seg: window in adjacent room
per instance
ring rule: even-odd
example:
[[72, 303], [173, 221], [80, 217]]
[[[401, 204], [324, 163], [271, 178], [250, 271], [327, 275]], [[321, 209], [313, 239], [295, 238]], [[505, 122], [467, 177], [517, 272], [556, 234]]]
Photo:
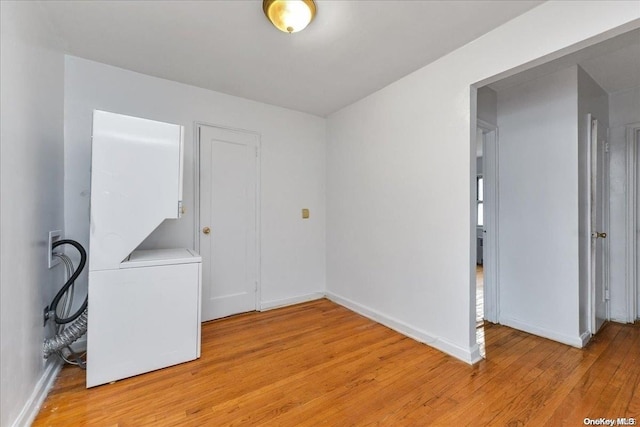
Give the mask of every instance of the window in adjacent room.
[[483, 177], [478, 175], [477, 180], [477, 226], [483, 226]]

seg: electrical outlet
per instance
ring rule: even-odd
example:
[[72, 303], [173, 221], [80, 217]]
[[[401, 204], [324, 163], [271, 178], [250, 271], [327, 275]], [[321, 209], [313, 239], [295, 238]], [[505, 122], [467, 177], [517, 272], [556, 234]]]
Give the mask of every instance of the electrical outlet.
[[49, 310], [49, 306], [48, 305], [44, 308], [43, 313], [43, 327], [47, 325], [46, 324], [50, 316]]
[[48, 246], [48, 269], [52, 268], [60, 263], [60, 259], [53, 256], [54, 248], [53, 250], [52, 244], [62, 238], [62, 234], [61, 230], [49, 231]]

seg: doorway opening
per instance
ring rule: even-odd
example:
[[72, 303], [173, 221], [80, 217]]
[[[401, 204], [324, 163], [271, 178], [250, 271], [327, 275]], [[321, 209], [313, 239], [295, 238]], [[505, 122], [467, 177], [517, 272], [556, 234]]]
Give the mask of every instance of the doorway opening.
[[[497, 193], [498, 176], [497, 171], [497, 127], [493, 124], [478, 118], [476, 132], [476, 178], [475, 182], [476, 204], [475, 208], [476, 228], [476, 263], [475, 286], [476, 295], [475, 308], [476, 341], [481, 355], [486, 358], [484, 327], [486, 321], [495, 323], [497, 319], [497, 288], [496, 266], [497, 256]], [[479, 91], [481, 98], [492, 93]], [[484, 106], [492, 102], [483, 102]]]
[[[480, 220], [480, 205], [482, 201], [482, 235], [479, 221], [471, 235], [477, 254], [471, 275], [475, 274], [475, 306], [470, 318], [472, 329], [488, 320], [576, 347], [583, 347], [606, 320], [628, 322], [630, 312], [637, 319], [640, 305], [640, 285], [637, 273], [640, 269], [638, 235], [640, 183], [633, 168], [633, 176], [627, 172], [640, 163], [636, 139], [625, 152], [625, 131], [630, 132], [628, 123], [637, 121], [637, 102], [640, 85], [638, 67], [629, 61], [640, 53], [639, 30], [635, 29], [515, 74], [481, 82], [472, 109], [479, 120], [491, 115], [500, 132], [500, 241], [499, 274], [499, 303], [492, 314], [489, 305], [495, 299], [490, 297], [489, 270], [492, 265], [488, 239], [491, 235], [486, 166], [484, 161], [472, 162], [471, 184], [472, 188], [471, 207], [473, 218]], [[494, 91], [495, 108], [487, 110], [487, 103], [481, 99], [481, 91], [487, 88]], [[474, 149], [474, 126], [471, 130], [471, 151]]]
[[[484, 179], [479, 164], [476, 180], [476, 202], [477, 216], [476, 229], [477, 235], [476, 258], [476, 340], [478, 344], [480, 353], [482, 357], [486, 356], [485, 348], [484, 323], [485, 314], [484, 313], [484, 267], [483, 263], [484, 247], [484, 235], [485, 231], [483, 226], [484, 222]], [[482, 130], [478, 127], [478, 143], [482, 149], [482, 138], [483, 140]]]

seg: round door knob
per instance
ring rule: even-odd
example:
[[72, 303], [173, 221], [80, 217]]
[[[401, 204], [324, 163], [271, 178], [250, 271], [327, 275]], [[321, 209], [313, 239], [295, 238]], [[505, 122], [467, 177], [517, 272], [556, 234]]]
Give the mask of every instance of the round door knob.
[[602, 233], [598, 233], [598, 237], [603, 238], [607, 238], [607, 233], [605, 232], [600, 232]]
[[202, 230], [203, 233], [206, 234], [210, 234], [211, 230], [210, 227], [204, 227]]

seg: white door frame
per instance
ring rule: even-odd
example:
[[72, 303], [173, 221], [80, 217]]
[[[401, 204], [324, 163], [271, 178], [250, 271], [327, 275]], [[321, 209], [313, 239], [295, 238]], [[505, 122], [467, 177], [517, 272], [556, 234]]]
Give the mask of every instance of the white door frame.
[[257, 287], [255, 295], [255, 310], [261, 310], [261, 214], [261, 135], [257, 132], [199, 121], [195, 121], [194, 125], [194, 197], [194, 249], [200, 254], [201, 225], [200, 222], [200, 161], [201, 157], [200, 148], [200, 134], [199, 130], [201, 126], [212, 127], [230, 131], [248, 133], [256, 136], [257, 148], [256, 171], [256, 277]]
[[626, 126], [626, 153], [627, 157], [626, 174], [626, 201], [625, 205], [626, 244], [625, 257], [626, 269], [625, 280], [627, 300], [627, 322], [633, 323], [639, 315], [637, 303], [638, 299], [637, 270], [637, 256], [638, 252], [637, 243], [638, 225], [637, 221], [638, 205], [637, 195], [638, 177], [638, 173], [637, 154], [640, 149], [640, 138], [637, 136], [640, 131], [640, 121]]
[[[483, 173], [485, 189], [484, 194], [485, 201], [483, 205], [484, 213], [484, 228], [488, 228], [490, 232], [483, 235], [484, 304], [485, 319], [493, 323], [498, 323], [500, 310], [499, 301], [499, 242], [498, 238], [499, 232], [498, 228], [499, 200], [499, 152], [498, 127], [479, 119], [477, 119], [477, 127], [483, 130]], [[491, 159], [487, 154], [485, 147], [487, 140], [494, 145]], [[494, 199], [487, 204], [487, 196]], [[492, 188], [488, 188], [488, 184], [493, 184]], [[486, 167], [491, 164], [494, 167]]]
[[[599, 119], [590, 113], [587, 116], [588, 127], [587, 138], [589, 146], [587, 152], [587, 212], [588, 216], [587, 225], [589, 247], [588, 268], [588, 275], [589, 291], [588, 295], [589, 305], [589, 331], [593, 336], [596, 332], [597, 315], [596, 306], [596, 289], [594, 277], [595, 242], [592, 233], [599, 230], [593, 230], [593, 204], [594, 178], [592, 175], [594, 158], [593, 155], [594, 150], [597, 151], [597, 130], [594, 142], [593, 127], [593, 120], [595, 119], [600, 127]], [[603, 256], [605, 260], [604, 273], [604, 292], [608, 292], [610, 288], [609, 283], [609, 241], [608, 239], [603, 242]], [[608, 188], [610, 184], [608, 176], [605, 176], [606, 199], [605, 212], [603, 220], [604, 224], [604, 230], [608, 233], [610, 229], [610, 223], [609, 206], [610, 198]], [[605, 303], [606, 310], [605, 319], [610, 321], [610, 300]], [[607, 164], [606, 172], [610, 173], [610, 166]], [[607, 135], [607, 145], [609, 142]], [[605, 161], [609, 161], [608, 157]]]

